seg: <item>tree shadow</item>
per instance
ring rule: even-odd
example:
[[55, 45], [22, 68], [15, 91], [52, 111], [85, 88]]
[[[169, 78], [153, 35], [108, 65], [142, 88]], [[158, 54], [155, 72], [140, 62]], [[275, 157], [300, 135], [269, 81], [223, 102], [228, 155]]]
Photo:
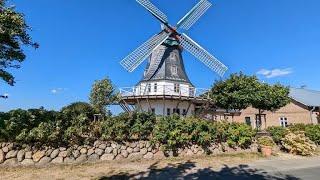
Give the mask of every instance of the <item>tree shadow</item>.
[[262, 170], [251, 168], [247, 165], [241, 165], [234, 167], [230, 167], [226, 165], [219, 171], [213, 171], [210, 167], [201, 169], [197, 169], [195, 163], [188, 161], [188, 162], [176, 164], [169, 164], [163, 168], [158, 168], [157, 165], [159, 163], [155, 163], [150, 166], [147, 171], [133, 174], [127, 173], [120, 173], [113, 175], [100, 177], [99, 180], [109, 180], [118, 179], [122, 180], [131, 179], [189, 179], [212, 179], [235, 180], [298, 180], [299, 178], [289, 175], [278, 173], [274, 174], [270, 174]]

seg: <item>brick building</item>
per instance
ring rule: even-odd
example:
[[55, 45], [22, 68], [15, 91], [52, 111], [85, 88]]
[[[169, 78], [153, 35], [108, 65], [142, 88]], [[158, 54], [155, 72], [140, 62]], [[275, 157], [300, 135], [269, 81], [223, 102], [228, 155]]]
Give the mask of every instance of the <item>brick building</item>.
[[290, 93], [291, 103], [280, 109], [274, 112], [267, 111], [263, 112], [261, 123], [257, 118], [258, 114], [258, 110], [250, 107], [240, 112], [235, 112], [230, 114], [224, 115], [229, 121], [239, 122], [243, 122], [248, 124], [255, 128], [259, 128], [264, 129], [270, 126], [281, 126], [285, 127], [291, 124], [303, 123], [304, 124], [316, 124], [320, 123], [320, 91], [316, 91], [304, 89], [291, 88]]

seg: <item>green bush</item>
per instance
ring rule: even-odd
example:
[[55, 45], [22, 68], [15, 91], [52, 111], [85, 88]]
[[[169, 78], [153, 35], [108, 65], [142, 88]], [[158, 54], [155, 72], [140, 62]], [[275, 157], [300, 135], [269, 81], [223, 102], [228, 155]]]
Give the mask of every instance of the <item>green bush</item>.
[[294, 124], [289, 126], [288, 129], [292, 132], [306, 131], [305, 130], [305, 129], [307, 125], [299, 123], [298, 124]]
[[53, 146], [58, 145], [86, 144], [97, 139], [116, 141], [125, 141], [150, 140], [155, 143], [161, 143], [166, 150], [176, 150], [181, 147], [189, 146], [195, 144], [203, 147], [204, 149], [214, 143], [228, 142], [229, 146], [235, 146], [248, 147], [256, 133], [250, 127], [244, 124], [221, 122], [211, 122], [196, 118], [182, 118], [176, 115], [157, 119], [155, 115], [151, 113], [123, 113], [116, 116], [105, 116], [97, 121], [93, 121], [95, 112], [94, 108], [89, 104], [81, 102], [77, 102], [63, 108], [58, 112], [41, 109], [37, 109], [23, 110], [19, 109], [4, 113], [0, 113], [0, 141], [14, 141], [22, 143], [30, 143], [45, 144]]
[[154, 128], [154, 126], [156, 122], [156, 116], [152, 113], [134, 113], [130, 118], [130, 122], [129, 120], [130, 126], [130, 137], [131, 139], [140, 140], [145, 140], [150, 139], [150, 136]]
[[251, 145], [252, 140], [256, 133], [255, 132], [252, 128], [252, 127], [242, 123], [233, 123], [229, 124], [229, 127], [227, 131], [227, 141], [228, 145], [232, 147], [236, 146], [240, 146], [241, 147], [246, 148]]
[[273, 127], [269, 127], [267, 130], [271, 135], [274, 142], [278, 144], [282, 143], [281, 142], [281, 139], [284, 138], [287, 133], [287, 130], [284, 128], [280, 126], [271, 126]]
[[246, 148], [251, 144], [252, 140], [255, 135], [255, 131], [251, 127], [244, 124], [237, 123], [217, 122], [209, 122], [205, 120], [189, 118], [190, 119], [182, 119], [177, 116], [163, 118], [157, 122], [153, 134], [153, 140], [164, 145], [165, 149], [170, 150], [176, 150], [179, 148], [191, 145], [192, 144], [196, 144], [203, 147], [204, 149], [213, 143], [227, 142], [229, 146], [233, 147], [238, 146]]
[[193, 124], [187, 124], [185, 123], [186, 119], [180, 119], [180, 117], [175, 115], [173, 116], [165, 117], [158, 120], [153, 131], [153, 142], [156, 142], [162, 144], [166, 151], [167, 150], [171, 150], [175, 151], [179, 148], [187, 145], [191, 142], [189, 142], [190, 138], [190, 134], [186, 132], [186, 127], [188, 127]]
[[203, 147], [204, 148], [208, 146], [213, 142], [216, 142], [217, 138], [217, 128], [216, 124], [213, 123], [208, 121], [195, 118], [188, 118], [190, 119], [185, 119], [183, 128], [185, 133], [188, 134], [189, 142], [189, 144], [196, 144]]
[[307, 125], [305, 128], [305, 133], [307, 137], [318, 145], [320, 145], [320, 125]]
[[119, 115], [114, 117], [110, 117], [105, 120], [102, 124], [102, 138], [106, 140], [126, 141], [135, 140], [145, 140], [149, 139], [152, 132], [154, 128], [154, 126], [156, 122], [156, 117], [151, 113], [134, 113], [130, 115], [131, 114], [125, 113], [123, 113]]

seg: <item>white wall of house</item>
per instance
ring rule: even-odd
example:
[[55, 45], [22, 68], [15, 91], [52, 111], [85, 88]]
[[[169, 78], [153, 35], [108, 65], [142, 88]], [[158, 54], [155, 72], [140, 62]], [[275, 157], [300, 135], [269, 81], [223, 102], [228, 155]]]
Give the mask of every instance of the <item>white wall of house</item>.
[[[178, 111], [180, 111], [180, 115], [184, 115], [182, 114], [187, 111], [187, 116], [190, 116], [194, 114], [194, 112], [195, 108], [193, 104], [190, 105], [190, 108], [189, 106], [189, 102], [185, 101], [179, 103], [179, 101], [173, 100], [164, 100], [166, 101], [160, 100], [149, 100], [149, 102], [147, 101], [140, 101], [140, 106], [137, 104], [135, 105], [140, 107], [137, 108], [142, 108], [142, 110], [147, 112], [150, 111], [154, 111], [155, 114], [158, 115], [170, 115], [177, 111], [176, 109], [180, 109]], [[170, 111], [169, 114], [168, 113], [168, 111]], [[189, 108], [189, 110], [188, 111], [188, 106]]]
[[167, 81], [155, 81], [146, 83], [143, 82], [139, 84], [139, 85], [134, 88], [134, 95], [138, 96], [141, 95], [173, 95], [180, 96], [193, 97], [195, 92], [195, 88], [190, 85], [191, 84], [178, 83]]

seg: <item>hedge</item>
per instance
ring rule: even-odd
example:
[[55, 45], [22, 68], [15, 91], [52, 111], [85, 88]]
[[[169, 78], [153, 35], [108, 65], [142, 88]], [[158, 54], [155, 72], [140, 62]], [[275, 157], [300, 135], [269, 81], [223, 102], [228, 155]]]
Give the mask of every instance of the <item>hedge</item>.
[[93, 107], [89, 104], [81, 102], [77, 102], [65, 107], [60, 111], [48, 111], [44, 109], [37, 109], [23, 110], [19, 109], [10, 111], [6, 113], [0, 113], [0, 141], [16, 142], [30, 144], [44, 144], [53, 146], [79, 144], [77, 145], [87, 144], [98, 139], [114, 141], [125, 141], [148, 140], [154, 143], [158, 143], [162, 144], [164, 148], [172, 150], [182, 147], [196, 144], [203, 147], [206, 147], [214, 143], [226, 143], [232, 147], [239, 146], [245, 148], [249, 146], [255, 136], [255, 132], [251, 127], [244, 124], [223, 122], [210, 122], [202, 119], [192, 118], [183, 118], [174, 115], [169, 117], [157, 117], [151, 113], [135, 113], [131, 114], [123, 113], [116, 116], [107, 115], [98, 121], [93, 121], [95, 112]]

